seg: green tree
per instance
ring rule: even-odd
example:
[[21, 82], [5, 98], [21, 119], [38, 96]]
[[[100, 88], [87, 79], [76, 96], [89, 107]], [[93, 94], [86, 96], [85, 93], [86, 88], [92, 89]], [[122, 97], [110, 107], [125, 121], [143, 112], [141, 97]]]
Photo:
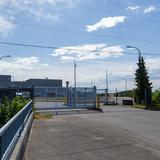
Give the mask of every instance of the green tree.
[[8, 98], [8, 96], [7, 98], [6, 96], [2, 98], [2, 104], [0, 106], [0, 127], [6, 123], [9, 119], [9, 113], [8, 109], [9, 109], [10, 102]]
[[160, 105], [160, 91], [159, 90], [155, 90], [152, 95], [152, 99], [154, 103], [154, 104], [159, 105]]
[[148, 105], [150, 101], [151, 103], [151, 101], [152, 83], [150, 83], [148, 74], [145, 64], [143, 57], [139, 57], [137, 65], [138, 65], [138, 69], [136, 70], [135, 77], [136, 86], [135, 93], [135, 97], [136, 103], [141, 104], [145, 104], [146, 101]]
[[9, 119], [8, 116], [8, 109], [5, 105], [1, 104], [3, 105], [0, 105], [0, 127], [4, 125], [8, 120]]
[[28, 101], [24, 98], [20, 96], [18, 96], [14, 98], [11, 103], [9, 107], [9, 118], [11, 118], [19, 111], [26, 105]]
[[16, 97], [11, 101], [7, 98], [9, 97], [3, 97], [2, 102], [2, 104], [0, 106], [0, 127], [2, 126], [9, 120], [18, 112], [27, 104], [28, 100], [22, 97]]

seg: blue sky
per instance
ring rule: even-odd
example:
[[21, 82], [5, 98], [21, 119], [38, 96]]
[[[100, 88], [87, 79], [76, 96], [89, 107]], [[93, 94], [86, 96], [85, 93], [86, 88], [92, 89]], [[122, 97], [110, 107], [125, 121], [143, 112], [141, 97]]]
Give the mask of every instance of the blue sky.
[[[135, 50], [127, 50], [125, 46], [130, 45], [138, 47], [142, 51], [154, 88], [159, 88], [160, 81], [159, 80], [160, 57], [153, 55], [146, 55], [144, 53], [159, 54], [159, 45], [160, 41], [159, 30], [160, 23], [159, 19], [160, 9], [160, 3], [156, 0], [152, 0], [148, 1], [144, 0], [139, 1], [137, 0], [86, 0], [85, 2], [81, 0], [0, 0], [0, 42], [11, 42], [27, 44], [31, 44], [58, 47], [56, 50], [50, 49], [36, 48], [5, 45], [0, 44], [0, 56], [10, 54], [12, 58], [5, 58], [1, 61], [0, 74], [11, 74], [14, 80], [24, 80], [30, 78], [45, 78], [43, 77], [63, 79], [64, 81], [69, 80], [71, 85], [73, 85], [73, 61], [76, 60], [77, 64], [77, 72], [78, 86], [91, 86], [91, 79], [98, 88], [105, 88], [105, 74], [106, 68], [110, 74], [109, 77], [109, 87], [112, 92], [116, 88], [123, 90], [125, 86], [125, 82], [124, 79], [127, 79], [129, 89], [134, 88], [134, 74], [136, 67], [137, 55]], [[128, 52], [134, 54], [125, 54], [122, 52]]]

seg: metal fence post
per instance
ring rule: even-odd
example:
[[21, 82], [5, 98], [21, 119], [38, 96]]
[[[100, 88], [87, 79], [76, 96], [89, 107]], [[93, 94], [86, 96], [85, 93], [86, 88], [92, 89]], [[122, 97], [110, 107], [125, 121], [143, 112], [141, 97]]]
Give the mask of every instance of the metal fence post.
[[73, 94], [74, 92], [73, 99], [73, 104], [76, 109], [76, 88], [73, 88]]
[[94, 105], [93, 103], [94, 108], [96, 108], [96, 104], [97, 92], [96, 86], [93, 86], [93, 93], [94, 97], [93, 95], [94, 102], [93, 100]]
[[100, 109], [100, 97], [98, 96], [96, 97], [97, 101], [97, 107], [95, 108]]
[[86, 107], [86, 101], [87, 91], [86, 93], [87, 88], [84, 88], [85, 94], [84, 92], [84, 97], [85, 109]]
[[68, 99], [69, 99], [68, 92], [69, 85], [69, 81], [66, 81], [66, 94], [67, 100], [66, 98], [67, 104], [68, 107], [68, 102], [69, 104]]

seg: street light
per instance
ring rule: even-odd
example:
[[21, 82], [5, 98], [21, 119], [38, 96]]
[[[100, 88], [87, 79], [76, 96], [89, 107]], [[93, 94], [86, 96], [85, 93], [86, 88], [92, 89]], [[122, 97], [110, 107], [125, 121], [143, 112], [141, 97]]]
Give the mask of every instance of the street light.
[[139, 58], [143, 57], [141, 55], [141, 52], [137, 47], [133, 46], [125, 46], [129, 49], [136, 49], [138, 51], [139, 57]]
[[10, 55], [3, 55], [5, 56], [1, 56], [0, 59], [1, 61], [3, 58], [7, 58], [12, 56]]
[[5, 55], [0, 57], [0, 61], [4, 58], [8, 58], [12, 56], [10, 55]]
[[[139, 59], [141, 60], [141, 56], [142, 58], [141, 53], [141, 52], [137, 47], [133, 46], [125, 46], [129, 49], [136, 49], [137, 50], [139, 55]], [[146, 91], [147, 88], [145, 86], [145, 92], [144, 90], [145, 94], [145, 103], [147, 106], [147, 89]]]
[[76, 83], [76, 77], [77, 79], [76, 74], [77, 74], [76, 71], [77, 65], [75, 60], [74, 63], [74, 107], [76, 107], [76, 100], [77, 96], [76, 91], [77, 93], [76, 88], [77, 88]]
[[74, 61], [74, 88], [76, 88], [76, 70], [77, 66], [76, 61]]

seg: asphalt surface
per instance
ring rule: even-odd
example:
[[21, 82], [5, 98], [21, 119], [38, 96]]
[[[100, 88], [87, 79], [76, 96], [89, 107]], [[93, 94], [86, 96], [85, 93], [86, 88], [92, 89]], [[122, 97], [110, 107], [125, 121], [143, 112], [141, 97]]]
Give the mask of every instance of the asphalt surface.
[[110, 106], [104, 108], [104, 113], [80, 114], [66, 115], [62, 115], [54, 116], [53, 119], [45, 120], [35, 120], [33, 124], [25, 155], [25, 160], [160, 160], [160, 112], [144, 111], [144, 110], [122, 107]]
[[35, 108], [38, 110], [47, 110], [51, 109], [49, 110], [62, 108], [67, 108], [66, 104], [65, 106], [64, 103], [64, 102], [35, 102]]

